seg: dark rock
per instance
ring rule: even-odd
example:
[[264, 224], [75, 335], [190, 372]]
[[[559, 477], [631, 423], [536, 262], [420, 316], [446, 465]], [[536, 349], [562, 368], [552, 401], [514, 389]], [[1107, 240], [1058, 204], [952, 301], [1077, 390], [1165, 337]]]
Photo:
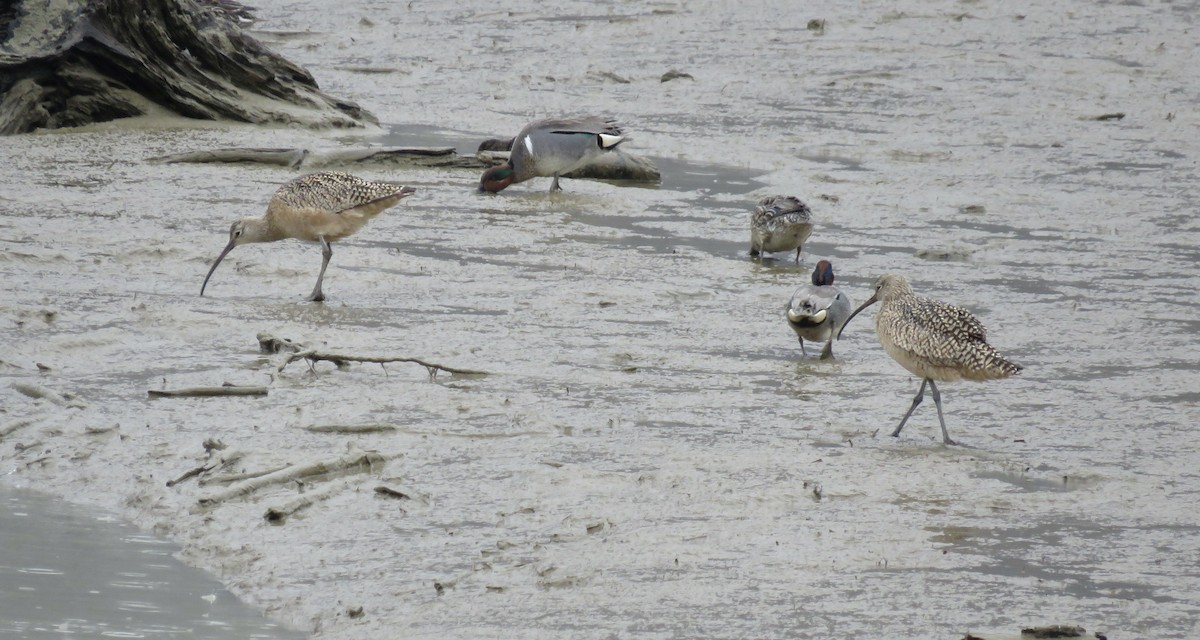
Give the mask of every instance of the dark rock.
[[511, 151], [512, 146], [515, 139], [516, 138], [498, 139], [488, 139], [483, 141], [478, 147], [477, 152], [492, 151], [498, 151], [507, 152]]
[[255, 123], [284, 123], [318, 127], [353, 127], [378, 121], [355, 104], [323, 94], [308, 71], [284, 59], [241, 30], [240, 24], [254, 20], [251, 11], [230, 0], [8, 0], [0, 4], [0, 134], [24, 133], [40, 128], [69, 127], [145, 114], [153, 103], [187, 117], [210, 120], [225, 119]]
[[676, 79], [690, 79], [694, 80], [694, 77], [690, 74], [673, 69], [663, 73], [660, 79], [660, 83], [664, 83]]

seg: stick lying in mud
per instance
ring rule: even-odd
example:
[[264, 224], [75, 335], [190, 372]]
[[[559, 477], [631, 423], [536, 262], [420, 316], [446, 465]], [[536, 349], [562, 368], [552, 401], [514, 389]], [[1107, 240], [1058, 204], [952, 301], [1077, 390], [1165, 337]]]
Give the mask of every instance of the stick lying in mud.
[[264, 514], [264, 518], [270, 522], [280, 524], [288, 517], [314, 504], [325, 500], [347, 489], [351, 483], [344, 481], [334, 482], [318, 489], [308, 491], [280, 505], [268, 508]]
[[171, 390], [148, 390], [148, 395], [152, 397], [214, 397], [237, 396], [268, 396], [268, 388], [260, 386], [244, 386], [226, 385], [218, 387], [194, 387]]
[[354, 362], [382, 364], [404, 362], [415, 363], [425, 367], [431, 378], [435, 378], [438, 372], [443, 371], [451, 374], [484, 376], [489, 374], [484, 371], [465, 369], [435, 363], [412, 357], [391, 357], [357, 356], [321, 352], [314, 349], [289, 354], [276, 368], [276, 373], [281, 373], [287, 365], [297, 360], [308, 360], [310, 365], [320, 361], [328, 361], [336, 363], [343, 363]]
[[387, 457], [376, 452], [355, 451], [340, 458], [329, 461], [290, 466], [275, 472], [240, 482], [222, 491], [199, 499], [199, 506], [208, 507], [247, 495], [265, 487], [286, 483], [300, 478], [346, 471], [367, 471], [387, 461]]
[[390, 357], [360, 356], [329, 353], [307, 347], [301, 343], [285, 338], [278, 338], [267, 332], [259, 332], [256, 336], [262, 353], [289, 353], [276, 367], [275, 374], [279, 374], [290, 364], [298, 360], [308, 360], [310, 367], [317, 362], [325, 361], [331, 362], [340, 369], [352, 362], [383, 364], [402, 362], [416, 363], [426, 368], [430, 378], [434, 378], [441, 371], [459, 375], [486, 376], [489, 372], [453, 367], [427, 361], [419, 358], [402, 356]]
[[147, 158], [149, 163], [246, 163], [285, 166], [291, 168], [315, 169], [325, 167], [343, 167], [349, 164], [372, 164], [408, 168], [417, 167], [458, 168], [475, 170], [490, 167], [487, 161], [471, 156], [459, 156], [453, 147], [410, 147], [342, 149], [329, 151], [311, 150], [304, 148], [221, 148], [177, 153]]
[[[166, 487], [172, 487], [190, 478], [202, 475], [218, 468], [227, 466], [244, 457], [245, 452], [240, 450], [233, 450], [221, 452], [217, 455], [211, 458], [207, 464], [201, 465], [186, 472], [177, 478], [166, 482]], [[210, 448], [210, 457], [214, 451]]]
[[317, 433], [363, 434], [396, 431], [395, 425], [381, 424], [361, 424], [355, 425], [351, 424], [345, 425], [332, 424], [330, 425], [311, 425], [303, 427], [306, 431]]
[[381, 495], [392, 498], [410, 500], [411, 496], [403, 491], [382, 485], [374, 488], [375, 493]]

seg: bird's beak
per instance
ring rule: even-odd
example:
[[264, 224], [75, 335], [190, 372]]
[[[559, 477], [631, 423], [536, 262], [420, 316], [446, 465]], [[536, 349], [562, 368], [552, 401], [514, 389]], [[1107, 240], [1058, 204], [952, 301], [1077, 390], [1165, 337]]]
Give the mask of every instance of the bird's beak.
[[842, 333], [851, 320], [860, 312], [877, 301], [876, 295], [873, 295], [853, 312], [850, 315], [843, 323], [838, 333], [837, 339], [840, 339]]
[[217, 267], [226, 256], [228, 254], [233, 250], [236, 244], [232, 238], [227, 245], [217, 258], [208, 272], [201, 289], [200, 295], [203, 296], [207, 283], [215, 271]]

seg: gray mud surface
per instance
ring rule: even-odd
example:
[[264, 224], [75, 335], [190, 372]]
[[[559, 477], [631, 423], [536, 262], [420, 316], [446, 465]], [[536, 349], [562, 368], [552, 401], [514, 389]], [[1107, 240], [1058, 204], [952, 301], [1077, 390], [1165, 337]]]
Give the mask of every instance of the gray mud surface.
[[[1200, 633], [1198, 378], [1200, 83], [1195, 67], [1198, 4], [1064, 2], [1041, 8], [912, 0], [844, 4], [716, 3], [450, 3], [259, 1], [259, 37], [313, 73], [326, 92], [350, 98], [394, 126], [356, 136], [159, 119], [0, 139], [0, 430], [0, 469], [7, 481], [105, 507], [181, 544], [185, 561], [208, 570], [275, 619], [323, 638], [947, 638], [1070, 623], [1118, 637], [1196, 638]], [[283, 167], [147, 164], [145, 157], [212, 148], [455, 144], [465, 152], [538, 116], [592, 112], [620, 117], [634, 135], [628, 151], [655, 158], [665, 178], [659, 189], [565, 179], [563, 195], [546, 195], [547, 180], [513, 186], [495, 198], [474, 193], [475, 171], [355, 169], [361, 176], [412, 184], [419, 192], [334, 249], [323, 305], [303, 302], [320, 265], [319, 249], [294, 242], [236, 248], [199, 298], [200, 283], [235, 218], [260, 214], [276, 185], [296, 175]], [[933, 406], [921, 406], [900, 439], [887, 438], [918, 384], [878, 347], [867, 313], [847, 330], [830, 363], [802, 357], [782, 308], [819, 257], [833, 260], [840, 286], [861, 303], [878, 273], [904, 272], [920, 292], [970, 308], [989, 327], [991, 343], [1027, 369], [1018, 379], [943, 385], [949, 431], [965, 447], [942, 447]], [[200, 510], [217, 485], [164, 484], [205, 461], [202, 442], [213, 437], [243, 452], [242, 471], [336, 459], [354, 446], [389, 458], [370, 472], [289, 484]], [[808, 200], [818, 220], [803, 263], [748, 260], [748, 215], [755, 199], [779, 191]], [[272, 379], [278, 357], [257, 352], [260, 330], [351, 355], [408, 355], [492, 374], [430, 378], [419, 365], [291, 365]], [[270, 385], [267, 398], [149, 399], [147, 390], [225, 384]], [[346, 488], [276, 526], [262, 512], [332, 481]], [[395, 429], [342, 434], [305, 427], [382, 424]], [[378, 485], [402, 489], [407, 500], [374, 493]], [[659, 82], [672, 69], [695, 76]]]

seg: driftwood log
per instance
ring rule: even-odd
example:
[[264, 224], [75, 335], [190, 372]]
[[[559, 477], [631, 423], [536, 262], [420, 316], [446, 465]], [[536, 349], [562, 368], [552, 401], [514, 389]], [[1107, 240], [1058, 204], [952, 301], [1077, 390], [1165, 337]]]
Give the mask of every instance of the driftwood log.
[[15, 134], [46, 128], [77, 126], [150, 113], [156, 105], [186, 117], [209, 120], [225, 119], [254, 123], [284, 123], [318, 127], [354, 127], [378, 121], [356, 104], [325, 95], [309, 72], [274, 53], [241, 29], [246, 10], [230, 0], [6, 0], [0, 3], [0, 134]]
[[375, 452], [353, 451], [337, 459], [290, 466], [277, 471], [242, 481], [223, 490], [199, 499], [199, 506], [210, 507], [221, 503], [248, 495], [263, 488], [283, 484], [307, 477], [339, 473], [362, 472], [377, 468], [387, 461], [387, 457]]
[[[513, 139], [488, 139], [481, 144], [475, 156], [459, 155], [453, 147], [372, 147], [329, 150], [312, 150], [304, 148], [225, 148], [189, 151], [147, 158], [151, 163], [216, 163], [273, 165], [306, 170], [368, 165], [409, 168], [431, 167], [480, 171], [507, 160]], [[661, 180], [661, 174], [652, 160], [618, 150], [603, 154], [593, 162], [564, 176], [577, 179], [591, 179], [658, 184]]]
[[147, 158], [148, 163], [214, 163], [259, 164], [283, 166], [295, 169], [312, 170], [331, 167], [374, 165], [393, 167], [434, 167], [482, 170], [491, 165], [476, 157], [458, 155], [453, 148], [402, 147], [374, 148], [367, 147], [326, 151], [315, 151], [303, 148], [228, 148], [183, 152]]
[[228, 385], [213, 387], [195, 387], [167, 390], [148, 390], [148, 396], [153, 397], [232, 397], [255, 396], [267, 396], [269, 391], [267, 387], [257, 386], [240, 386]]
[[51, 389], [35, 383], [23, 381], [17, 381], [12, 384], [12, 388], [25, 396], [36, 399], [43, 399], [55, 405], [62, 407], [81, 408], [86, 408], [85, 404], [66, 394], [61, 394]]
[[348, 489], [351, 485], [350, 481], [343, 480], [330, 483], [322, 487], [309, 490], [291, 499], [267, 508], [263, 517], [269, 522], [281, 524], [290, 516], [312, 505], [326, 500]]

